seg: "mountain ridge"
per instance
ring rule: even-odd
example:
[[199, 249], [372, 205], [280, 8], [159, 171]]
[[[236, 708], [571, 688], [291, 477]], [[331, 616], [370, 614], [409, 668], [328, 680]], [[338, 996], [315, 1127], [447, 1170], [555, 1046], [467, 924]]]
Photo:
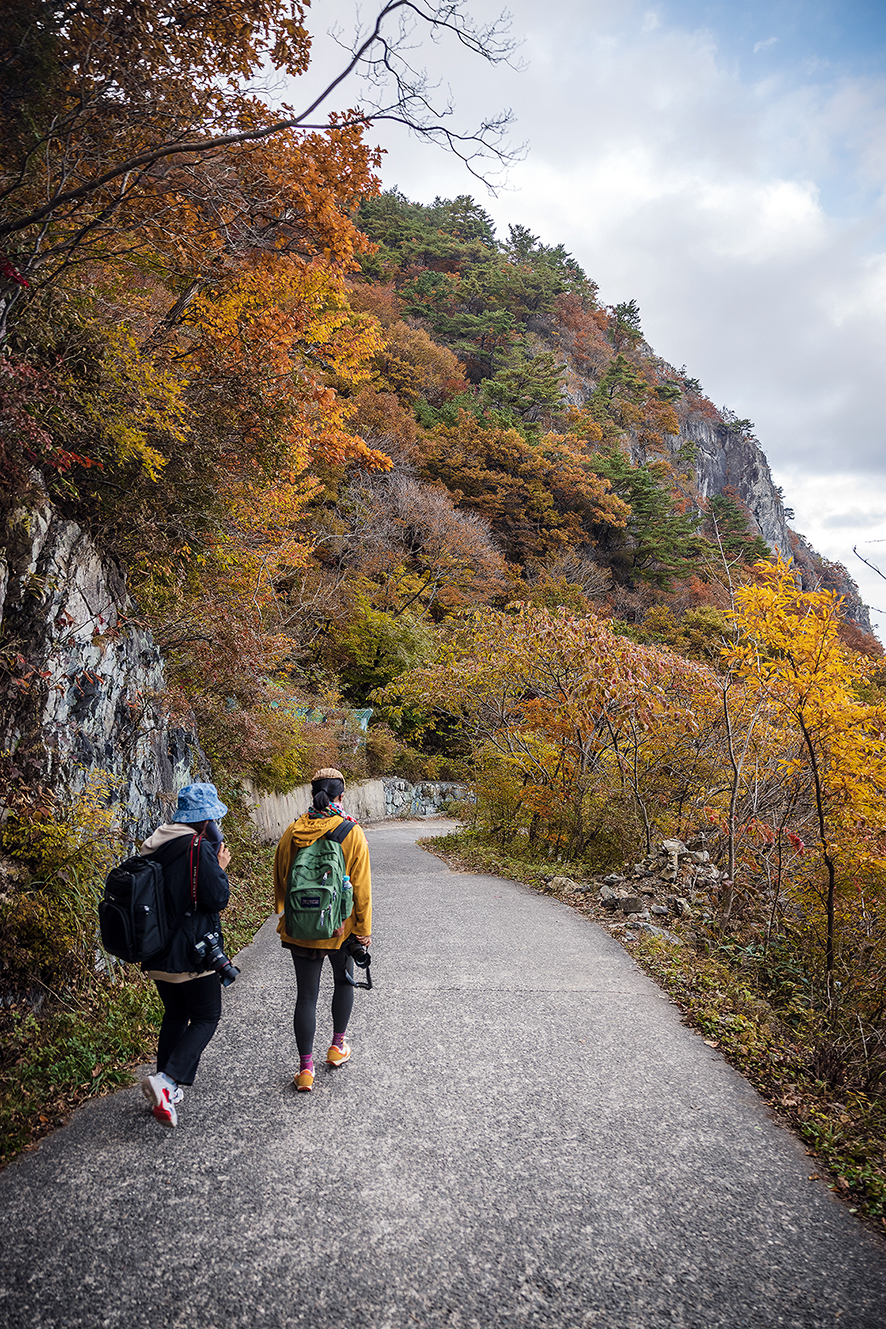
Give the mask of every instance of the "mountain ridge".
[[[665, 457], [674, 471], [686, 470], [687, 453], [692, 454], [692, 494], [700, 520], [713, 497], [727, 494], [737, 499], [747, 517], [750, 530], [760, 535], [772, 553], [795, 563], [804, 590], [822, 587], [835, 591], [843, 600], [843, 616], [866, 634], [874, 635], [868, 610], [848, 569], [821, 556], [804, 536], [791, 528], [781, 489], [773, 481], [768, 459], [749, 421], [741, 421], [727, 408], [715, 408], [696, 380], [664, 361], [643, 337], [636, 301], [601, 309], [597, 302], [597, 286], [562, 246], [544, 245], [523, 226], [511, 225], [507, 241], [496, 241], [492, 222], [470, 197], [436, 201], [430, 206], [412, 204], [393, 190], [361, 208], [361, 220], [369, 219], [368, 232], [378, 245], [377, 254], [364, 261], [364, 270], [391, 281], [406, 305], [405, 319], [453, 348], [480, 390], [495, 368], [494, 350], [485, 366], [476, 358], [482, 314], [509, 308], [506, 298], [488, 297], [494, 285], [487, 275], [495, 248], [529, 277], [523, 311], [512, 301], [509, 334], [519, 340], [521, 315], [527, 346], [533, 339], [554, 356], [563, 373], [562, 402], [580, 411], [592, 405], [613, 362], [624, 356], [647, 365], [676, 412], [676, 432], [660, 431], [653, 445], [643, 439], [644, 430], [628, 422], [622, 430], [633, 466], [648, 466]], [[430, 220], [434, 242], [422, 228], [422, 220]]]

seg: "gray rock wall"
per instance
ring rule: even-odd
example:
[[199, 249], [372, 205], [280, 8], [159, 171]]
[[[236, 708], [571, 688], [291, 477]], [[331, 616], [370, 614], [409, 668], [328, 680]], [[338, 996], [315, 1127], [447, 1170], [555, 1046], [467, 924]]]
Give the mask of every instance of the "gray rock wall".
[[[381, 779], [367, 780], [347, 787], [343, 799], [344, 809], [362, 823], [366, 824], [394, 817], [426, 817], [438, 814], [445, 803], [466, 797], [465, 787], [451, 782], [428, 781], [415, 785], [392, 776]], [[284, 794], [260, 794], [245, 780], [244, 788], [251, 805], [251, 816], [261, 839], [266, 842], [275, 842], [290, 823], [305, 813], [311, 802], [310, 783], [301, 785]]]
[[[843, 616], [867, 632], [873, 632], [868, 610], [862, 601], [857, 584], [842, 565], [828, 563], [804, 539], [789, 527], [782, 498], [773, 481], [768, 462], [757, 440], [730, 429], [724, 424], [691, 412], [680, 420], [680, 433], [670, 441], [673, 455], [688, 441], [696, 450], [694, 467], [699, 498], [706, 500], [728, 488], [733, 489], [747, 509], [757, 530], [774, 553], [795, 564], [804, 590], [824, 588], [836, 591], [843, 599]], [[647, 460], [646, 450], [635, 441], [632, 450], [634, 462]]]
[[790, 537], [783, 504], [774, 484], [766, 457], [755, 439], [732, 431], [705, 418], [690, 414], [681, 424], [681, 432], [675, 441], [675, 451], [685, 441], [693, 442], [697, 450], [695, 466], [698, 490], [701, 497], [707, 499], [729, 487], [734, 489], [748, 509], [760, 533], [773, 551], [788, 559], [792, 556]]
[[101, 556], [81, 527], [59, 515], [45, 497], [8, 514], [0, 538], [0, 748], [7, 778], [25, 785], [46, 784], [65, 797], [82, 790], [93, 771], [109, 772], [121, 804], [121, 825], [130, 838], [139, 838], [162, 818], [173, 792], [191, 779], [207, 775], [208, 766], [191, 725], [170, 720], [164, 705], [165, 680], [161, 655], [149, 632], [136, 619], [120, 567]]
[[385, 815], [389, 817], [424, 817], [437, 815], [448, 802], [465, 799], [468, 795], [467, 787], [452, 782], [442, 781], [425, 781], [414, 785], [404, 780], [386, 776], [384, 780], [385, 798]]

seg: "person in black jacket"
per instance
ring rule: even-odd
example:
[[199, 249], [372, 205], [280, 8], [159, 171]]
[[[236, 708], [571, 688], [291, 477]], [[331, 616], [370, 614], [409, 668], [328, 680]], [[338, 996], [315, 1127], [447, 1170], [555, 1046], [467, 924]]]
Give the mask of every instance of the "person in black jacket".
[[[201, 1055], [215, 1032], [221, 1013], [221, 977], [194, 949], [207, 934], [216, 933], [222, 946], [220, 914], [229, 901], [229, 882], [225, 871], [232, 857], [214, 825], [228, 812], [212, 783], [195, 783], [180, 790], [174, 821], [162, 825], [142, 844], [142, 855], [155, 855], [162, 864], [170, 917], [182, 919], [163, 955], [142, 968], [155, 982], [165, 1010], [158, 1038], [156, 1073], [142, 1081], [142, 1090], [157, 1121], [174, 1128], [177, 1124], [177, 1105], [183, 1099], [183, 1087], [193, 1083]], [[205, 834], [208, 826], [215, 839]]]

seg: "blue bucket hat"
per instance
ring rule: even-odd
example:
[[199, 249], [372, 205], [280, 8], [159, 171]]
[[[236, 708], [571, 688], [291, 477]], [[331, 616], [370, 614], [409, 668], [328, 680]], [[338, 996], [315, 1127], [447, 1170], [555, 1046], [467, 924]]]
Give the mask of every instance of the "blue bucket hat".
[[194, 823], [206, 820], [220, 820], [229, 810], [219, 799], [216, 787], [211, 783], [195, 783], [184, 787], [179, 791], [176, 811], [172, 820], [181, 823]]

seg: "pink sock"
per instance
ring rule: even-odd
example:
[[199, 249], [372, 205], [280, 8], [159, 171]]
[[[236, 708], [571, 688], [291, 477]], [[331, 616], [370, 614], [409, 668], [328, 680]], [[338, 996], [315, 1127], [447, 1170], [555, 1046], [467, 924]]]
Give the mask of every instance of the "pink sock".
[[334, 1033], [332, 1042], [334, 1046], [341, 1050], [343, 1050], [345, 1039], [345, 1033]]
[[300, 1072], [305, 1071], [314, 1072], [313, 1054], [307, 1054], [305, 1055], [300, 1055]]

